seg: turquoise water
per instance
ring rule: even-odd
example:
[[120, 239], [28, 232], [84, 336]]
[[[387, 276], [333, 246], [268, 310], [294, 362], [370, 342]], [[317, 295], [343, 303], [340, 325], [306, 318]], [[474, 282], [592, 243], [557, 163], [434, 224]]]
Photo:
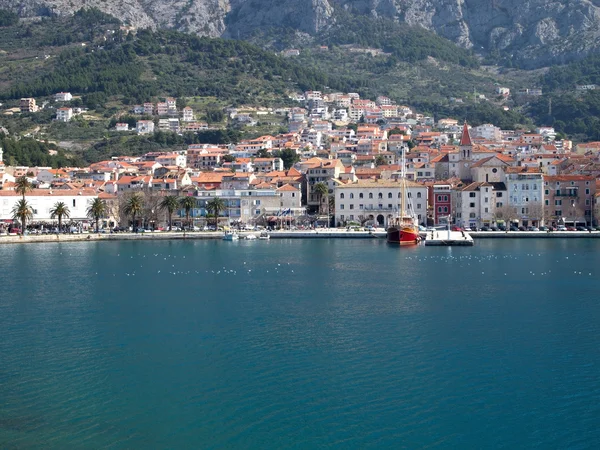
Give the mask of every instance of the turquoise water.
[[0, 247], [0, 449], [232, 448], [262, 449], [299, 448], [598, 448], [600, 444], [600, 242], [596, 240], [479, 240], [473, 248], [392, 248], [380, 240], [129, 242], [17, 245]]

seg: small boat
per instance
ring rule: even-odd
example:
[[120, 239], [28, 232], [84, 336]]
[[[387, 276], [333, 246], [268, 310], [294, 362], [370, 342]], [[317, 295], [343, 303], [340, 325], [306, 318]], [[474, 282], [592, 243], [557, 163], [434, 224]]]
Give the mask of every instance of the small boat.
[[259, 239], [262, 240], [269, 240], [270, 238], [270, 236], [267, 231], [262, 231], [259, 236]]
[[239, 235], [234, 231], [225, 231], [223, 236], [223, 240], [228, 241], [240, 240], [239, 239]]
[[252, 234], [248, 234], [245, 238], [247, 240], [255, 240], [257, 239], [256, 235]]

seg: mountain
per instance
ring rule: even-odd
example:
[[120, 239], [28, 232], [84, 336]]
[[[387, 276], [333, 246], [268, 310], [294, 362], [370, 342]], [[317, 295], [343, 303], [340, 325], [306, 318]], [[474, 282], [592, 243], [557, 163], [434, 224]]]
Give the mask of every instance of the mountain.
[[88, 0], [0, 0], [0, 8], [9, 9], [25, 17], [54, 14], [71, 14], [83, 7], [94, 6], [137, 27], [170, 28], [212, 37], [236, 37], [249, 35], [264, 28], [290, 28], [299, 32], [315, 36], [336, 24], [336, 12], [343, 11], [372, 18], [385, 18], [430, 30], [464, 48], [470, 48], [493, 59], [509, 61], [526, 69], [574, 60], [594, 52], [600, 47], [600, 0], [567, 1], [563, 0], [415, 0], [132, 0], [104, 0], [100, 2]]

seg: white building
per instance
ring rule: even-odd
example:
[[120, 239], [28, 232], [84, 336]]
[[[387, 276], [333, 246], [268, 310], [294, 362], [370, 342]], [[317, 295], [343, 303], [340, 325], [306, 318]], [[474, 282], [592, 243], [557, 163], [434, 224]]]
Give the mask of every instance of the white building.
[[[51, 211], [57, 202], [64, 202], [69, 209], [70, 219], [78, 221], [83, 220], [88, 221], [87, 214], [87, 209], [91, 203], [97, 196], [96, 190], [91, 189], [35, 189], [28, 193], [26, 199], [33, 209], [33, 219], [28, 222], [42, 221], [49, 222], [56, 222], [56, 219], [50, 219]], [[0, 190], [0, 220], [12, 220], [12, 210], [18, 201], [22, 199], [21, 195], [13, 190]]]
[[55, 101], [60, 102], [65, 102], [73, 100], [71, 99], [73, 98], [71, 93], [67, 92], [61, 92], [55, 94]]
[[71, 120], [73, 116], [73, 112], [72, 108], [64, 107], [57, 109], [56, 118], [56, 120], [64, 122], [67, 122]]
[[194, 121], [194, 113], [192, 108], [188, 106], [187, 106], [183, 108], [182, 113], [182, 120], [185, 122], [190, 122]]
[[502, 136], [501, 129], [491, 124], [485, 124], [475, 127], [470, 130], [472, 136], [481, 138], [492, 141], [502, 141]]
[[116, 123], [115, 127], [116, 131], [129, 131], [129, 127], [128, 123]]
[[141, 120], [136, 123], [136, 130], [138, 134], [147, 134], [154, 133], [154, 122], [150, 120]]
[[510, 168], [506, 176], [506, 181], [508, 193], [508, 205], [512, 210], [512, 220], [519, 221], [520, 225], [526, 226], [531, 225], [536, 226], [543, 225], [545, 213], [544, 200], [544, 185], [543, 174], [538, 168], [517, 167]]
[[[349, 221], [370, 222], [385, 227], [398, 215], [402, 207], [401, 190], [401, 182], [386, 180], [361, 180], [355, 183], [339, 185], [335, 189], [335, 225], [342, 225]], [[409, 198], [419, 223], [426, 223], [428, 202], [427, 197], [428, 187], [417, 183], [407, 181], [406, 197], [404, 201], [404, 207], [407, 208]]]

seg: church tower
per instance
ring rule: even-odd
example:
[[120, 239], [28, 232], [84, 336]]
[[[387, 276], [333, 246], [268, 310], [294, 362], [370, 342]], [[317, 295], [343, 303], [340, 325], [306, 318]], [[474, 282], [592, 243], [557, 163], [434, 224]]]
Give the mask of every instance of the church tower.
[[460, 159], [468, 161], [472, 159], [472, 149], [473, 147], [468, 127], [467, 123], [465, 120], [462, 133], [459, 145]]

